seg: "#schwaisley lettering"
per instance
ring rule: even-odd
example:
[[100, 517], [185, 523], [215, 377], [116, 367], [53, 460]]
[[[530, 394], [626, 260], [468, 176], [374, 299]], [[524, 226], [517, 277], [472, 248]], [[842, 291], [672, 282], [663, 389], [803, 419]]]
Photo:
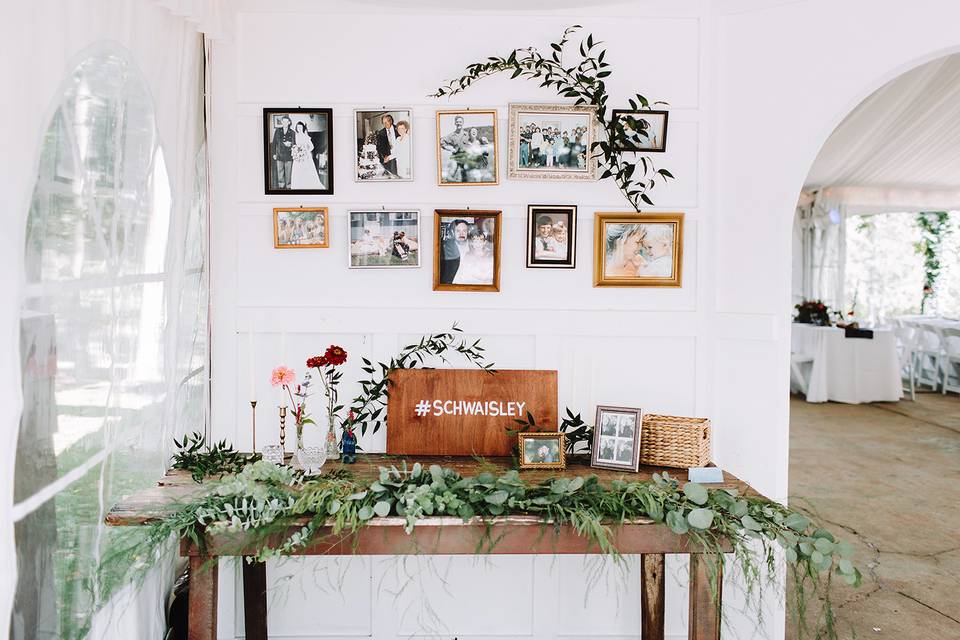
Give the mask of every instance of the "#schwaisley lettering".
[[437, 417], [444, 415], [482, 416], [494, 417], [498, 416], [517, 417], [524, 415], [525, 402], [517, 401], [475, 401], [453, 400], [434, 400], [431, 404], [432, 411], [428, 414]]

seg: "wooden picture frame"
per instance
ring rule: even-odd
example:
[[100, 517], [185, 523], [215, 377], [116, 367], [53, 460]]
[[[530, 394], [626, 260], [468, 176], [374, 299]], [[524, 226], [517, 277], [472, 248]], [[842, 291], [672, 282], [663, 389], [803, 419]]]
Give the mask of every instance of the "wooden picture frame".
[[642, 409], [625, 407], [598, 405], [591, 452], [591, 467], [621, 471], [637, 472], [639, 468], [643, 413]]
[[[420, 267], [423, 242], [420, 209], [396, 208], [350, 210], [347, 214], [347, 236], [348, 240], [347, 259], [348, 267], [352, 269], [403, 269]], [[400, 239], [407, 247], [400, 246], [399, 251], [393, 247], [395, 230], [404, 233], [407, 240]], [[376, 250], [385, 251], [382, 255]]]
[[[502, 212], [498, 210], [461, 210], [437, 209], [434, 218], [434, 256], [433, 291], [500, 291], [501, 234]], [[493, 244], [489, 248], [481, 245], [476, 259], [468, 262], [461, 259], [465, 252], [471, 256], [481, 233], [484, 237], [484, 241]], [[492, 273], [488, 283], [484, 272], [487, 255], [483, 254], [488, 248], [490, 252]], [[493, 228], [491, 233], [488, 221], [492, 221]]]
[[[557, 268], [572, 269], [576, 267], [577, 231], [577, 205], [527, 205], [526, 267], [531, 268]], [[553, 228], [552, 235], [546, 235], [541, 223], [544, 217], [550, 218], [550, 224]], [[552, 250], [558, 255], [565, 254], [561, 259], [548, 255]], [[544, 244], [543, 237], [549, 241], [549, 245]]]
[[[653, 136], [650, 131], [645, 130], [646, 135], [640, 134], [633, 134], [634, 144], [630, 144], [631, 135], [624, 132], [621, 138], [619, 134], [612, 144], [615, 151], [634, 153], [661, 153], [666, 151], [666, 144], [669, 112], [665, 110], [648, 110], [614, 109], [611, 117], [618, 122], [620, 118], [626, 117], [639, 121], [645, 122], [650, 126], [646, 129], [652, 130]], [[618, 127], [619, 131], [623, 131], [623, 127]]]
[[[594, 155], [593, 145], [598, 139], [596, 107], [592, 105], [546, 104], [509, 104], [508, 163], [508, 178], [512, 180], [569, 181], [596, 181], [598, 172], [598, 160]], [[539, 150], [533, 146], [537, 139], [530, 140], [531, 136], [539, 136]], [[573, 134], [572, 129], [583, 127], [583, 131], [578, 135]], [[532, 134], [526, 130], [531, 127], [535, 128]]]
[[[518, 434], [518, 460], [520, 469], [566, 469], [565, 435], [561, 432], [524, 432]], [[545, 457], [544, 461], [532, 460], [536, 457]], [[544, 441], [548, 443], [537, 446], [536, 441]], [[551, 447], [549, 443], [556, 443], [556, 447]]]
[[[264, 192], [268, 195], [332, 195], [334, 186], [334, 146], [333, 113], [331, 108], [298, 108], [263, 108], [263, 119]], [[312, 163], [313, 175], [299, 173], [294, 160], [284, 161], [275, 158], [275, 146], [279, 147], [281, 140], [276, 140], [276, 136], [290, 135], [286, 143], [294, 143], [300, 123], [309, 135], [311, 148], [302, 152], [311, 155], [307, 160]], [[296, 184], [300, 175], [304, 176], [303, 184], [316, 178], [317, 188], [300, 188]], [[284, 119], [291, 120], [288, 134], [282, 125], [276, 125]], [[316, 151], [317, 146], [326, 146], [324, 151]], [[318, 160], [312, 159], [315, 154]]]
[[[330, 237], [330, 230], [328, 210], [326, 207], [311, 208], [297, 207], [280, 207], [273, 209], [274, 243], [274, 248], [283, 249], [329, 248]], [[305, 242], [292, 242], [288, 231], [281, 229], [281, 221], [286, 228], [287, 217], [281, 220], [282, 214], [290, 214], [289, 220], [304, 222], [306, 227], [300, 231]], [[311, 242], [310, 238], [315, 235], [310, 232], [309, 223], [315, 224], [317, 220], [321, 220], [321, 239], [317, 242]]]
[[677, 287], [682, 287], [683, 228], [684, 213], [647, 213], [597, 212], [595, 216], [594, 243], [594, 287]]
[[[500, 181], [498, 135], [497, 128], [498, 114], [497, 110], [440, 110], [436, 112], [436, 141], [437, 185], [442, 186], [475, 186], [498, 185]], [[455, 163], [451, 156], [459, 150], [463, 150], [465, 163]], [[477, 139], [474, 144], [467, 145], [470, 141], [471, 129], [477, 129]], [[456, 120], [461, 118], [461, 129], [456, 129]], [[488, 177], [485, 170], [492, 168], [492, 174]]]

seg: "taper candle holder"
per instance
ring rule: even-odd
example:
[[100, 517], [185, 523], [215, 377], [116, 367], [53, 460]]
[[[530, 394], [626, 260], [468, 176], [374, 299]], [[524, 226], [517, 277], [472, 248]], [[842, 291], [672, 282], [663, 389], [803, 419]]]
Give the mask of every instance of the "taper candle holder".
[[256, 454], [256, 412], [257, 400], [251, 400], [250, 402], [252, 414], [252, 453]]
[[285, 422], [287, 409], [286, 406], [279, 406], [280, 424], [280, 446], [285, 454]]

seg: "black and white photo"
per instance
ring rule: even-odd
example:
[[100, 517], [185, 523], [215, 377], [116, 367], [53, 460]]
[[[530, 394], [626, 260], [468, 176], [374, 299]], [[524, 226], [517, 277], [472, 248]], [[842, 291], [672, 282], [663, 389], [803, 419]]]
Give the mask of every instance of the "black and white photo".
[[593, 156], [592, 145], [596, 140], [596, 109], [592, 106], [521, 104], [510, 104], [509, 109], [509, 134], [508, 175], [509, 179], [528, 180], [595, 180], [597, 173], [597, 163]]
[[576, 268], [577, 209], [576, 205], [529, 205], [527, 216], [527, 268]]
[[591, 455], [591, 467], [637, 472], [639, 468], [641, 435], [642, 429], [642, 410], [637, 408], [598, 406], [597, 411], [595, 433]]
[[305, 109], [299, 107], [286, 109], [264, 108], [263, 113], [264, 137], [264, 173], [266, 194], [327, 195], [333, 193], [332, 109], [327, 108]]
[[616, 122], [616, 138], [613, 143], [615, 150], [630, 152], [664, 152], [666, 148], [667, 127], [669, 112], [664, 110], [618, 110], [613, 110], [613, 117]]
[[435, 214], [434, 263], [434, 290], [453, 291], [499, 291], [500, 277], [500, 233], [501, 211], [441, 210], [437, 210]]
[[416, 210], [349, 211], [350, 238], [349, 263], [350, 268], [399, 268], [420, 266], [420, 212]]
[[413, 180], [413, 126], [412, 111], [407, 109], [355, 110], [356, 136], [356, 180], [362, 182], [408, 181]]
[[473, 185], [494, 185], [499, 183], [497, 144], [497, 112], [493, 110], [437, 111], [437, 150], [438, 184], [442, 186]]

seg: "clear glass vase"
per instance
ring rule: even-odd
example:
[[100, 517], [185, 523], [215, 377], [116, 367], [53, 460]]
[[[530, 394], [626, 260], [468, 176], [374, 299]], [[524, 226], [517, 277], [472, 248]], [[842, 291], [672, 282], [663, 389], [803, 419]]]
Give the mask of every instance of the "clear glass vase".
[[304, 449], [304, 443], [303, 434], [304, 426], [302, 422], [296, 422], [296, 446], [295, 453]]
[[328, 460], [338, 460], [340, 457], [340, 453], [336, 435], [336, 423], [332, 416], [329, 419], [329, 425], [327, 433], [325, 446]]

